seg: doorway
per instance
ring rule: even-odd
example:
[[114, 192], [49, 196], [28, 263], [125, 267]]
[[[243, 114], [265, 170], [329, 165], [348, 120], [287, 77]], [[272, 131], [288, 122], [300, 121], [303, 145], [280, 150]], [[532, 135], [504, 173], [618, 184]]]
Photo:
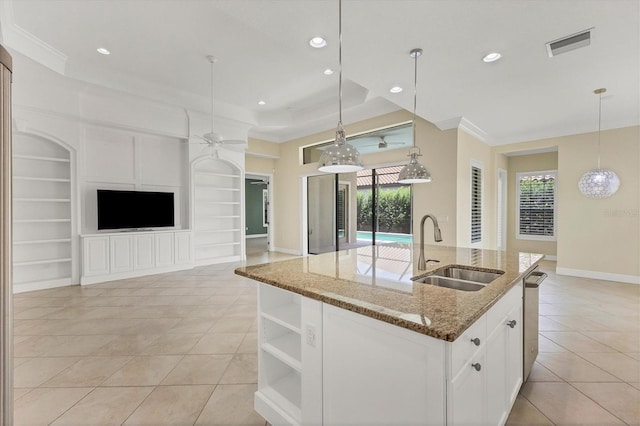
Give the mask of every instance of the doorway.
[[252, 257], [265, 255], [270, 250], [271, 238], [271, 206], [270, 175], [250, 174], [245, 174], [245, 207], [244, 211], [245, 219], [245, 248], [247, 257]]

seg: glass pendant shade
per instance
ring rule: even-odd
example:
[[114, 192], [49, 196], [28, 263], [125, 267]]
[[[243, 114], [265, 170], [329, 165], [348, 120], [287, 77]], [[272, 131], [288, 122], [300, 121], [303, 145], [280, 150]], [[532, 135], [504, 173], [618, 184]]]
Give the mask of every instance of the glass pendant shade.
[[600, 167], [600, 149], [601, 127], [602, 94], [606, 93], [606, 88], [598, 88], [593, 93], [599, 95], [598, 126], [598, 138], [597, 149], [598, 153], [597, 160], [597, 167], [585, 173], [580, 179], [578, 183], [578, 187], [583, 195], [589, 198], [601, 199], [609, 197], [616, 193], [620, 185], [620, 181], [615, 172]]
[[398, 183], [408, 184], [417, 183], [426, 183], [431, 182], [431, 176], [426, 167], [418, 162], [417, 158], [420, 154], [416, 152], [412, 152], [410, 155], [411, 159], [409, 163], [402, 168], [399, 174]]
[[616, 193], [620, 185], [620, 181], [615, 172], [605, 169], [592, 169], [584, 174], [579, 181], [578, 184], [580, 190], [583, 195], [589, 198], [606, 198], [611, 196]]
[[362, 161], [359, 151], [354, 147], [346, 142], [344, 129], [340, 128], [336, 133], [336, 138], [335, 143], [323, 151], [320, 158], [318, 168], [319, 171], [330, 173], [346, 173], [358, 171], [363, 169]]

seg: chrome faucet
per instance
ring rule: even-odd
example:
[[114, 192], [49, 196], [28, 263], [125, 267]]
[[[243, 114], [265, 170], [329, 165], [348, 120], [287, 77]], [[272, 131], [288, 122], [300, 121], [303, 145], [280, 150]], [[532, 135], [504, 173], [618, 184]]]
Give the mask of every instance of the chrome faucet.
[[422, 217], [420, 225], [420, 254], [418, 262], [418, 270], [426, 270], [426, 264], [424, 252], [424, 227], [425, 221], [428, 217], [432, 220], [434, 228], [434, 238], [435, 242], [441, 242], [442, 240], [441, 231], [438, 224], [436, 217], [430, 214], [427, 214]]

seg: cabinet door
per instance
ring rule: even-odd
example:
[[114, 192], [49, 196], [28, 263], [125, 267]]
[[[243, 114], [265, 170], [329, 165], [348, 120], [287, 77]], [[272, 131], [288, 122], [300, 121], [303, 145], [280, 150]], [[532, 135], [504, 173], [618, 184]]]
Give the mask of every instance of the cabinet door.
[[144, 235], [135, 235], [133, 245], [134, 243], [134, 269], [137, 270], [153, 268], [155, 264], [154, 248], [154, 234], [146, 234]]
[[83, 240], [83, 276], [93, 276], [109, 274], [109, 267], [110, 263], [109, 258], [109, 239], [108, 235], [103, 237], [85, 237]]
[[[490, 424], [486, 422], [486, 404], [485, 377], [486, 375], [485, 354], [484, 348], [481, 348], [468, 364], [464, 365], [458, 374], [452, 381], [450, 388], [449, 405], [450, 409], [448, 417], [451, 425], [477, 425]], [[480, 368], [479, 372], [476, 367]]]
[[191, 249], [191, 232], [175, 232], [175, 264], [187, 264], [192, 262]]
[[507, 382], [506, 386], [507, 404], [507, 410], [510, 411], [523, 382], [523, 335], [522, 304], [517, 304], [509, 314], [507, 320], [516, 322], [513, 328], [508, 327], [507, 332]]
[[170, 266], [174, 264], [174, 233], [160, 233], [155, 235], [155, 255], [156, 261], [155, 263], [157, 267]]
[[508, 362], [508, 336], [510, 328], [507, 324], [508, 316], [505, 315], [489, 336], [486, 343], [486, 371], [487, 393], [487, 424], [497, 425], [498, 424], [504, 424], [508, 415], [507, 390], [507, 379], [509, 367]]
[[131, 271], [133, 268], [132, 237], [127, 235], [128, 236], [110, 236], [110, 272], [115, 273]]

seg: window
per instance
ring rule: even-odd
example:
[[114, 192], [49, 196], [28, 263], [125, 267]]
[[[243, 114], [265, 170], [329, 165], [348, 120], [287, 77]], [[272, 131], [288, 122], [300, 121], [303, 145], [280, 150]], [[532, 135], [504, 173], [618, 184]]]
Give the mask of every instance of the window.
[[471, 243], [478, 243], [482, 241], [482, 168], [481, 164], [472, 161], [471, 170]]
[[543, 171], [537, 172], [517, 173], [517, 202], [516, 235], [517, 239], [544, 240], [554, 241], [556, 237], [555, 226], [556, 220], [555, 199], [557, 179], [557, 171]]

